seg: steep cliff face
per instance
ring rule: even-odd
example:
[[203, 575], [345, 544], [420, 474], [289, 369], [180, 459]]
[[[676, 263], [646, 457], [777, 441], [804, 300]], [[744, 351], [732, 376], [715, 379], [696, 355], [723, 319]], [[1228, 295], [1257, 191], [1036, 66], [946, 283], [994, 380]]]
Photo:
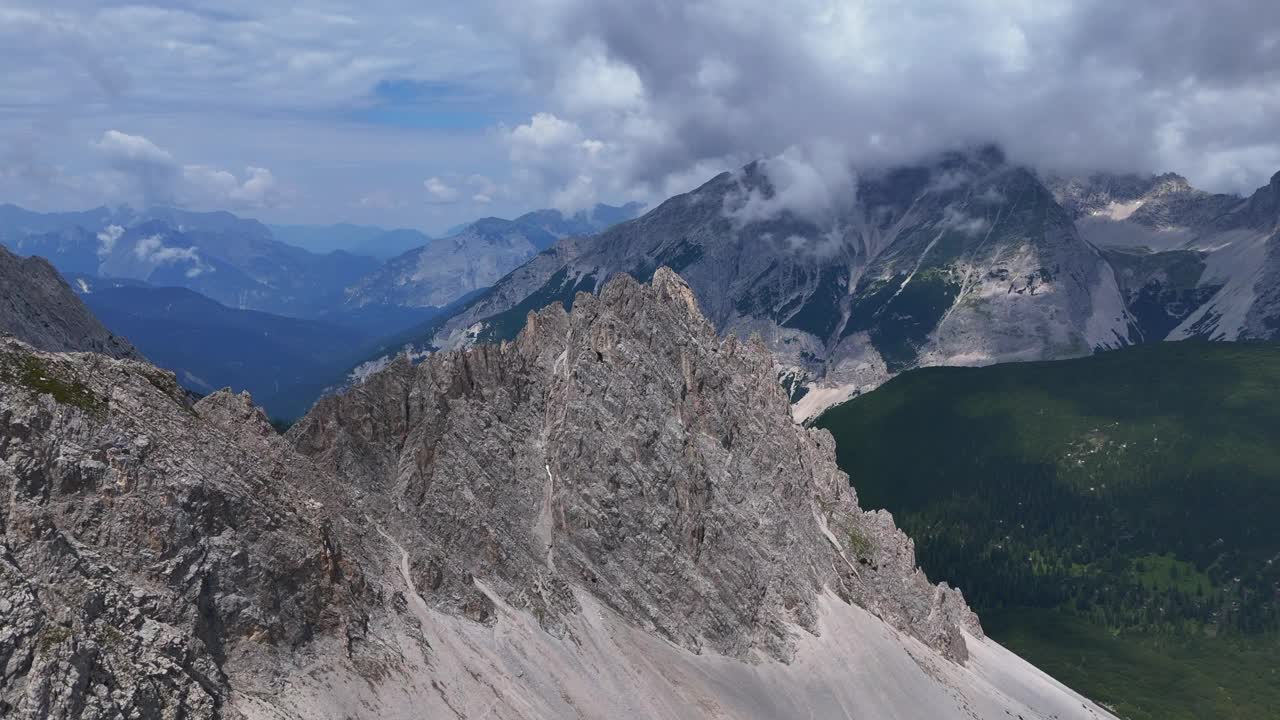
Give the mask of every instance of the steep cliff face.
[[282, 439], [246, 397], [220, 392], [190, 406], [170, 375], [140, 363], [86, 354], [47, 354], [8, 339], [0, 347], [0, 603], [0, 709], [17, 717], [459, 718], [693, 717], [1102, 717], [1106, 714], [984, 638], [958, 591], [930, 584], [914, 564], [913, 546], [885, 513], [864, 513], [835, 461], [829, 435], [793, 425], [765, 347], [717, 337], [683, 280], [661, 268], [648, 286], [622, 276], [566, 312], [558, 306], [534, 314], [515, 342], [435, 355], [417, 366], [400, 361], [347, 394], [327, 398]]
[[90, 312], [49, 262], [39, 257], [19, 258], [0, 245], [0, 333], [7, 333], [43, 350], [58, 351], [91, 351], [118, 358], [141, 359], [141, 354], [126, 340], [110, 333]]

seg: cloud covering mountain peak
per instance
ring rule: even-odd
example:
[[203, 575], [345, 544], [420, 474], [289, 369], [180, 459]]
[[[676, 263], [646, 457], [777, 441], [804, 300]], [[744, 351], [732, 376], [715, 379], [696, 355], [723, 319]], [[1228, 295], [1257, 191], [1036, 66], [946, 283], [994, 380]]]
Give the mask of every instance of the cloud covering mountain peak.
[[0, 115], [0, 198], [43, 210], [121, 202], [167, 202], [195, 207], [253, 208], [274, 222], [349, 221], [443, 228], [485, 212], [509, 216], [548, 205], [571, 213], [599, 202], [659, 201], [754, 160], [780, 157], [790, 149], [825, 158], [833, 147], [860, 172], [917, 160], [943, 149], [993, 141], [1014, 161], [1058, 171], [1184, 172], [1197, 188], [1244, 193], [1264, 183], [1280, 164], [1275, 118], [1280, 107], [1280, 5], [1262, 0], [1135, 2], [990, 0], [884, 3], [865, 0], [687, 0], [542, 0], [415, 4], [392, 0], [369, 0], [357, 12], [335, 5], [296, 7], [231, 0], [213, 9], [198, 3], [158, 0], [103, 4], [76, 0], [13, 0], [0, 15], [0, 45], [15, 71], [0, 81], [6, 112]]
[[[811, 0], [783, 4], [758, 0], [697, 0], [677, 4], [571, 0], [535, 0], [533, 9], [518, 14], [520, 26], [511, 30], [540, 93], [551, 105], [511, 132], [513, 163], [562, 188], [591, 179], [596, 187], [617, 192], [647, 188], [659, 195], [677, 190], [691, 168], [728, 169], [753, 158], [775, 156], [814, 138], [833, 138], [845, 155], [866, 167], [906, 161], [957, 145], [994, 140], [1018, 162], [1057, 168], [1140, 170], [1183, 168], [1201, 185], [1239, 191], [1261, 184], [1280, 161], [1273, 125], [1261, 116], [1280, 105], [1280, 46], [1272, 30], [1280, 24], [1280, 6], [1254, 2], [1071, 2], [875, 3]], [[550, 127], [608, 153], [569, 153], [520, 141]], [[1241, 113], [1221, 113], [1222, 106], [1241, 108]]]

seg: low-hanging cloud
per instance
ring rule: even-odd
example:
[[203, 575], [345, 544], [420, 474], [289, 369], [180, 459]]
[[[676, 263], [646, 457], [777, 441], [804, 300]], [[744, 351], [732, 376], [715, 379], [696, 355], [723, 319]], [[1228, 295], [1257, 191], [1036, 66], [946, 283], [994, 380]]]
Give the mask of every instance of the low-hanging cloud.
[[143, 136], [126, 133], [112, 129], [105, 132], [92, 146], [102, 157], [108, 169], [104, 184], [127, 199], [144, 204], [169, 204], [208, 207], [259, 208], [277, 206], [284, 201], [287, 193], [270, 169], [249, 165], [240, 177], [227, 170], [200, 164], [182, 164], [169, 152]]
[[614, 193], [644, 189], [660, 195], [693, 167], [730, 168], [750, 159], [772, 157], [817, 138], [832, 139], [859, 168], [904, 161], [963, 145], [995, 141], [1016, 161], [1059, 170], [1179, 171], [1211, 189], [1248, 191], [1280, 166], [1280, 4], [1263, 0], [1134, 0], [1078, 0], [881, 3], [852, 0], [693, 0], [677, 3], [618, 0], [521, 0], [494, 0], [500, 15], [520, 23], [508, 28], [546, 105], [540, 114], [508, 134], [514, 165], [563, 192], [589, 187]]
[[739, 225], [776, 218], [785, 210], [818, 226], [827, 227], [856, 202], [856, 180], [851, 161], [838, 143], [818, 141], [804, 146], [792, 146], [776, 156], [759, 161], [758, 170], [767, 180], [767, 186], [751, 186], [739, 180], [738, 189], [726, 197], [725, 214]]
[[207, 272], [212, 272], [213, 268], [205, 263], [195, 247], [173, 247], [165, 245], [163, 235], [151, 235], [138, 240], [133, 247], [133, 254], [138, 261], [156, 266], [173, 263], [187, 264], [185, 275], [189, 278], [197, 277]]

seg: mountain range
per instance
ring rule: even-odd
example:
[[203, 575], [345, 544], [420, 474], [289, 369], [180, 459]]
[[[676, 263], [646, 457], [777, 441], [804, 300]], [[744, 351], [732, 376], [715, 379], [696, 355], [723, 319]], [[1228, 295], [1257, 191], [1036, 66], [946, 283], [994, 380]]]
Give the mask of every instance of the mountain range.
[[250, 392], [261, 407], [277, 418], [296, 418], [304, 414], [332, 376], [377, 346], [378, 337], [359, 327], [227, 307], [191, 290], [78, 277], [71, 284], [94, 315], [105, 325], [136, 343], [157, 366], [173, 369], [183, 386], [203, 395], [227, 386]]
[[[435, 241], [418, 232], [343, 225], [271, 227], [226, 213], [194, 213], [165, 207], [141, 211], [123, 208], [67, 213], [38, 213], [0, 205], [0, 243], [20, 253], [48, 257], [114, 333], [135, 339], [152, 360], [175, 371], [184, 387], [203, 394], [224, 386], [250, 390], [274, 417], [299, 418], [321, 392], [359, 359], [399, 345], [400, 335], [489, 283], [565, 233], [590, 231], [634, 212], [639, 206], [603, 206], [568, 217], [554, 210], [535, 211], [513, 221], [490, 218], [471, 223], [460, 235]], [[392, 289], [380, 285], [408, 264], [420, 277], [398, 278]], [[360, 252], [371, 249], [404, 255], [385, 264]], [[321, 254], [280, 241], [277, 236], [328, 252]]]
[[[208, 246], [267, 277], [322, 257], [277, 241], [263, 225], [224, 214], [118, 210], [46, 216], [6, 208], [5, 243], [48, 251], [70, 271], [1, 250], [0, 344], [1, 481], [18, 488], [0, 521], [10, 553], [0, 568], [0, 600], [18, 612], [20, 631], [2, 644], [0, 709], [56, 716], [120, 713], [279, 718], [453, 709], [460, 716], [559, 717], [570, 709], [615, 715], [772, 717], [799, 709], [821, 717], [1110, 717], [987, 638], [971, 601], [1006, 641], [1130, 718], [1266, 705], [1242, 651], [1177, 633], [1236, 635], [1275, 625], [1266, 523], [1270, 420], [1265, 377], [1249, 379], [1272, 349], [1195, 343], [1122, 349], [1163, 340], [1251, 341], [1275, 337], [1280, 176], [1247, 198], [1201, 192], [1176, 175], [1043, 176], [986, 147], [859, 175], [821, 207], [803, 204], [772, 162], [753, 163], [618, 225], [596, 227], [551, 211], [480, 221], [379, 264], [356, 280], [287, 304], [291, 317], [220, 303], [187, 286], [222, 271]], [[249, 397], [215, 389], [224, 384], [249, 389], [278, 416], [294, 417], [359, 356], [361, 382], [322, 399], [281, 438]], [[919, 539], [923, 569], [967, 590], [928, 584], [910, 541], [884, 512], [861, 510], [841, 468]], [[76, 558], [52, 553], [8, 518], [48, 517]], [[838, 440], [792, 421], [903, 376], [822, 418]], [[1004, 364], [982, 371], [920, 368], [1079, 356], [1119, 349], [1066, 365]], [[1243, 523], [1178, 525], [1196, 511], [1221, 520], [1241, 501], [1260, 517]], [[106, 220], [105, 253], [88, 261], [81, 237]], [[1126, 683], [1083, 672], [1063, 654], [1083, 653]], [[947, 450], [943, 461], [899, 457], [913, 442]], [[139, 538], [152, 527], [177, 528], [141, 554]], [[162, 685], [144, 684], [142, 666], [172, 665]], [[89, 680], [62, 694], [66, 668], [87, 668]], [[84, 502], [110, 486], [113, 516]], [[1224, 443], [1255, 463], [1222, 468]], [[1231, 686], [1231, 704], [1204, 694]], [[1179, 676], [1176, 692], [1149, 678]], [[625, 691], [601, 695], [599, 678]]]
[[395, 229], [341, 223], [327, 226], [307, 225], [268, 225], [274, 237], [282, 242], [319, 254], [341, 251], [370, 257], [380, 260], [385, 260], [426, 244], [431, 240], [430, 236], [420, 231], [406, 228]]
[[0, 242], [18, 254], [44, 256], [64, 273], [142, 280], [150, 284], [187, 287], [228, 306], [302, 316], [339, 304], [343, 289], [377, 267], [376, 259], [341, 252], [319, 255], [277, 241], [265, 225], [224, 212], [200, 213], [170, 208], [135, 211], [129, 208], [100, 209], [75, 213], [35, 213], [10, 205], [0, 206]]
[[1069, 179], [1051, 178], [1050, 184], [1063, 206], [1075, 216], [1082, 236], [1106, 252], [1137, 324], [1132, 336], [1135, 341], [1198, 338], [1217, 340], [1275, 339], [1280, 331], [1280, 172], [1248, 198], [1199, 191], [1175, 173], [1156, 176], [1096, 176]]
[[688, 286], [665, 267], [646, 286], [623, 276], [577, 302], [572, 314], [555, 305], [534, 315], [514, 342], [438, 354], [416, 366], [401, 360], [345, 394], [327, 397], [282, 438], [247, 396], [218, 391], [193, 404], [171, 374], [140, 362], [89, 353], [44, 353], [15, 338], [0, 338], [0, 605], [0, 712], [25, 717], [347, 718], [352, 717], [558, 718], [568, 716], [667, 718], [723, 717], [1108, 718], [1112, 716], [989, 640], [958, 590], [930, 583], [915, 564], [913, 544], [884, 512], [864, 512], [835, 458], [829, 434], [795, 425], [766, 347], [717, 337]]
[[1077, 356], [1143, 342], [1190, 337], [1230, 339], [1275, 337], [1279, 326], [1276, 224], [1280, 219], [1280, 181], [1261, 188], [1249, 198], [1206, 194], [1171, 176], [1047, 177], [1007, 161], [997, 148], [944, 153], [924, 163], [864, 173], [834, 195], [845, 199], [818, 210], [796, 209], [784, 173], [762, 161], [716, 177], [690, 193], [671, 198], [642, 216], [593, 236], [565, 238], [511, 272], [453, 314], [440, 317], [413, 345], [418, 351], [514, 337], [528, 312], [554, 300], [570, 306], [578, 292], [596, 292], [616, 273], [647, 278], [657, 266], [669, 265], [687, 279], [718, 331], [744, 336], [758, 332], [773, 352], [781, 375], [793, 392], [798, 419], [812, 418], [825, 407], [877, 386], [899, 372], [918, 366], [966, 365]]

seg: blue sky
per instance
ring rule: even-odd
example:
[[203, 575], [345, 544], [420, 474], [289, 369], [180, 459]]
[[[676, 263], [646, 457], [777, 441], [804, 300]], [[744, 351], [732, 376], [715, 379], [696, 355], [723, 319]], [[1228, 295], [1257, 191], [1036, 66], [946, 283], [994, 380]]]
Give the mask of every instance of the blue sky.
[[910, 160], [941, 148], [995, 140], [1018, 162], [1065, 170], [1179, 171], [1208, 189], [1248, 192], [1280, 167], [1280, 3], [1258, 0], [1131, 0], [998, 0], [886, 2], [870, 0], [478, 0], [463, 2], [333, 2], [2, 0], [0, 21], [0, 200], [42, 209], [80, 208], [105, 203], [169, 202], [196, 208], [222, 208], [276, 222], [362, 222], [437, 230], [471, 218], [550, 206], [573, 210], [598, 201], [659, 200], [754, 158], [784, 154], [804, 160], [815, 183], [848, 182], [849, 171]]

